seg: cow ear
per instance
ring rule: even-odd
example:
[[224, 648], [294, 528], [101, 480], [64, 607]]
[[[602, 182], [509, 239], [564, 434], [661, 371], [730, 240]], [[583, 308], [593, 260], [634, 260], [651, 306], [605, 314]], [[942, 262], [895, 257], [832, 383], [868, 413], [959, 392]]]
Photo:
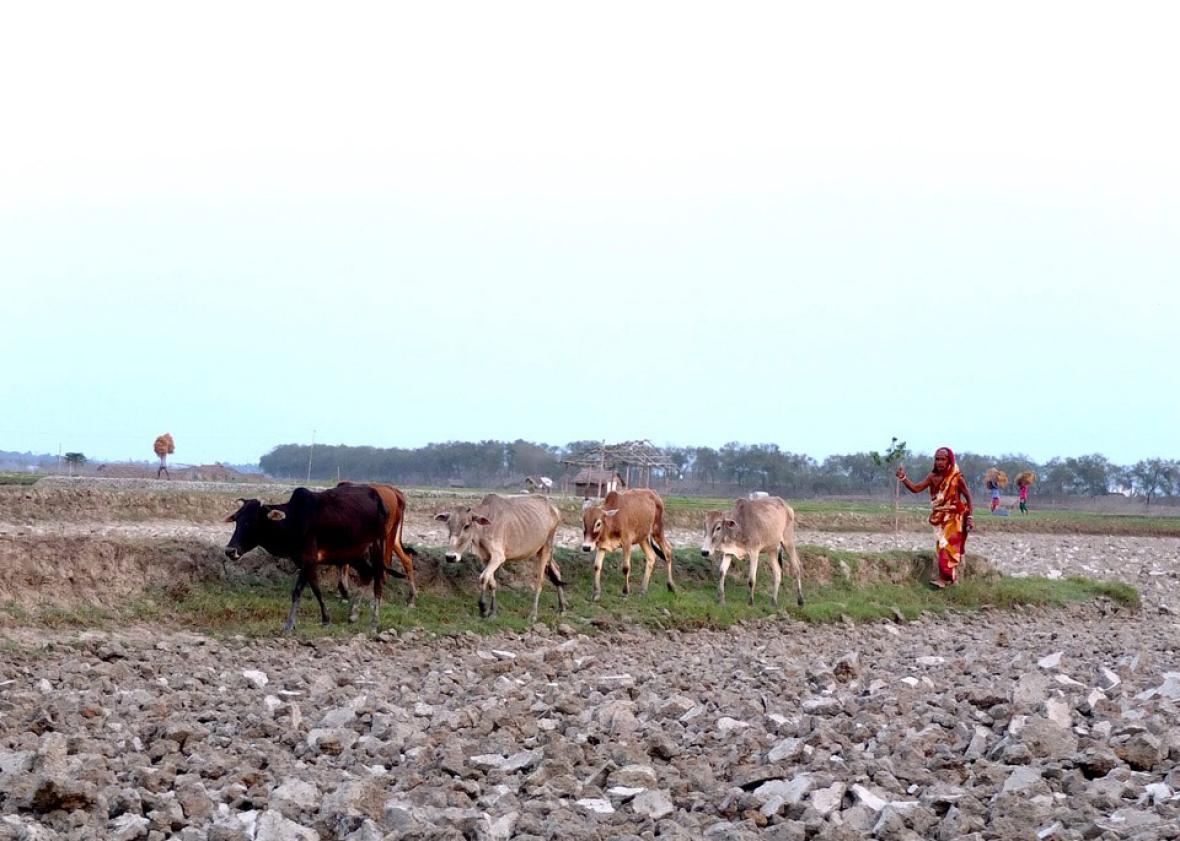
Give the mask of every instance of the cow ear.
[[582, 510], [584, 511], [592, 506], [594, 504], [590, 498], [584, 498], [582, 505]]
[[275, 509], [268, 512], [267, 517], [270, 520], [278, 522], [284, 520], [286, 516], [285, 512]]
[[615, 509], [604, 510], [603, 513], [606, 516], [613, 516], [618, 514], [619, 509], [615, 508]]
[[472, 521], [477, 524], [481, 526], [485, 526], [490, 525], [491, 521], [487, 516], [480, 514], [473, 514], [472, 517]]
[[441, 522], [446, 522], [449, 518], [449, 512], [441, 512], [435, 515], [434, 519]]
[[238, 512], [234, 512], [224, 518], [224, 522], [227, 523], [235, 522]]
[[724, 521], [725, 526], [729, 528], [735, 528], [737, 524], [736, 520], [727, 518]]

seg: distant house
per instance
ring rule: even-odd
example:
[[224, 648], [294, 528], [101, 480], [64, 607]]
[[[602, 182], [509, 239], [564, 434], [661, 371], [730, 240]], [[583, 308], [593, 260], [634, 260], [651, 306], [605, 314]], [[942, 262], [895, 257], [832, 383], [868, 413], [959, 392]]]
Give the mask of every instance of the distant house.
[[613, 490], [622, 490], [626, 488], [626, 484], [622, 477], [614, 470], [583, 468], [574, 476], [573, 483], [576, 494], [583, 497], [604, 496]]

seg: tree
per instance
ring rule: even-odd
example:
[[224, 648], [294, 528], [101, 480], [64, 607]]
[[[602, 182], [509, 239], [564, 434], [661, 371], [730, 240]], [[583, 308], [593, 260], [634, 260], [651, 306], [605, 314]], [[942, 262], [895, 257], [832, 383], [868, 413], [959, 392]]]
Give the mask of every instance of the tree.
[[717, 475], [721, 467], [721, 461], [717, 451], [709, 447], [700, 447], [695, 450], [693, 457], [693, 474], [696, 481], [700, 482], [707, 479], [711, 485], [716, 483]]
[[1067, 464], [1075, 474], [1075, 492], [1098, 496], [1105, 495], [1108, 491], [1115, 468], [1105, 457], [1098, 453], [1065, 460]]
[[83, 465], [87, 462], [86, 456], [80, 452], [66, 452], [63, 457], [68, 467], [69, 473], [71, 475], [75, 467], [79, 467]]
[[1153, 499], [1162, 494], [1170, 494], [1177, 480], [1177, 463], [1157, 458], [1140, 461], [1130, 467], [1128, 472], [1133, 484], [1134, 493], [1144, 496], [1146, 506], [1150, 506]]
[[[885, 467], [895, 471], [909, 454], [906, 441], [899, 441], [897, 437], [892, 436], [890, 445], [883, 454], [873, 450], [870, 455], [874, 463], [879, 467]], [[894, 476], [894, 521], [895, 533], [899, 532], [899, 517], [900, 481]]]

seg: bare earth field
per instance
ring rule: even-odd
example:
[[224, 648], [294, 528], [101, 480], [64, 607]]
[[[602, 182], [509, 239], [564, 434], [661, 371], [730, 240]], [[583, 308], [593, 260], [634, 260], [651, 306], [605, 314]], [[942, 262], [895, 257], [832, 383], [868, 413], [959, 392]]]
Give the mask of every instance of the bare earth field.
[[[1140, 611], [1104, 601], [1056, 609], [990, 610], [893, 623], [812, 625], [776, 616], [721, 631], [620, 631], [587, 636], [567, 625], [494, 635], [431, 638], [419, 631], [335, 639], [234, 638], [139, 625], [116, 631], [58, 631], [9, 621], [0, 650], [0, 839], [399, 839], [404, 838], [1147, 839], [1180, 837], [1180, 537], [1010, 532], [982, 529], [968, 544], [1009, 575], [1086, 576], [1127, 580], [1144, 594]], [[0, 496], [0, 603], [115, 601], [150, 587], [219, 574], [229, 494], [189, 492], [185, 500], [111, 491], [31, 492]], [[928, 547], [927, 534], [803, 530], [802, 543], [856, 550]], [[409, 543], [438, 544], [442, 536], [426, 502], [406, 525]], [[669, 535], [676, 546], [695, 546], [698, 531], [684, 526]], [[581, 535], [569, 525], [560, 540], [571, 547]]]

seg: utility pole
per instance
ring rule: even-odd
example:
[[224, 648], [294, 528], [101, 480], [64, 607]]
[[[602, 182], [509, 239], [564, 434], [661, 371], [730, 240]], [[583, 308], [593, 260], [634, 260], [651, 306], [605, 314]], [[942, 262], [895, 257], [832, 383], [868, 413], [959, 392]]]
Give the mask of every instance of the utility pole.
[[315, 438], [316, 431], [313, 427], [310, 449], [309, 447], [309, 458], [308, 463], [306, 483], [310, 485], [310, 480], [314, 450]]

